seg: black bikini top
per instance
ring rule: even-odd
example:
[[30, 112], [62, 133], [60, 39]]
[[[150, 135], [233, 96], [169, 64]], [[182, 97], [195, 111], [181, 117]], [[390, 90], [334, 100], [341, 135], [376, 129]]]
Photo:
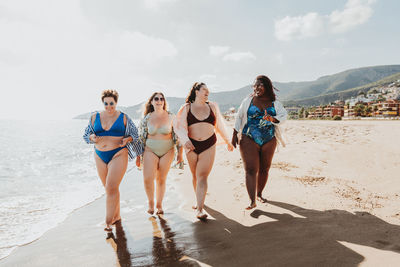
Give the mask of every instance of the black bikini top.
[[[199, 120], [192, 114], [191, 110], [191, 106], [189, 106], [189, 111], [187, 117], [187, 122], [188, 126], [193, 125], [191, 124], [199, 123], [203, 122], [213, 124], [211, 125], [215, 125], [216, 123], [216, 119], [215, 115], [212, 110], [210, 106], [209, 107], [210, 109], [210, 113], [208, 117], [207, 118], [203, 120]], [[208, 102], [207, 104], [209, 105]]]

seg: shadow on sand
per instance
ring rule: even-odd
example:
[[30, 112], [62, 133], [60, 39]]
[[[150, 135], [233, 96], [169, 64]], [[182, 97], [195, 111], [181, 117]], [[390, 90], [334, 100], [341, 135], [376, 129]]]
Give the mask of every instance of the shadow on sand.
[[388, 251], [400, 253], [400, 226], [388, 223], [366, 212], [358, 212], [354, 214], [343, 210], [334, 210], [320, 211], [308, 209], [285, 203], [269, 201], [268, 203], [295, 213], [303, 217], [297, 217], [287, 214], [272, 213], [256, 209], [249, 215], [255, 218], [266, 216], [277, 221], [262, 223], [248, 227], [228, 218], [221, 213], [208, 207], [207, 212], [216, 219], [193, 223], [182, 218], [175, 214], [168, 215], [173, 220], [172, 227], [162, 217], [149, 219], [152, 225], [152, 237], [136, 240], [126, 235], [121, 224], [117, 225], [116, 234], [109, 237], [114, 243], [113, 247], [116, 252], [120, 266], [198, 266], [202, 263], [213, 266], [358, 266], [365, 258], [338, 241], [342, 241]]
[[354, 214], [343, 210], [334, 210], [320, 211], [302, 208], [294, 205], [278, 202], [269, 201], [268, 203], [293, 212], [305, 218], [294, 217], [288, 214], [280, 214], [267, 212], [257, 209], [250, 214], [254, 219], [264, 215], [277, 221], [267, 222], [249, 227], [244, 226], [226, 217], [222, 214], [208, 207], [206, 211], [217, 220], [210, 220], [206, 223], [197, 222], [194, 230], [194, 236], [199, 250], [196, 258], [200, 261], [213, 266], [357, 266], [364, 260], [363, 256], [350, 249], [337, 241], [343, 241], [384, 250], [400, 253], [400, 226], [388, 223], [366, 212], [358, 212]]

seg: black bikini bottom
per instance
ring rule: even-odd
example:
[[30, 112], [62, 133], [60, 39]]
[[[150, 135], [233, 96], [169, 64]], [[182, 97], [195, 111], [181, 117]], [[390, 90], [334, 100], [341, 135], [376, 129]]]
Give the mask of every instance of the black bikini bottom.
[[207, 139], [202, 141], [198, 141], [191, 138], [189, 138], [195, 148], [193, 151], [197, 154], [199, 154], [211, 147], [215, 144], [217, 140], [215, 132], [212, 136]]

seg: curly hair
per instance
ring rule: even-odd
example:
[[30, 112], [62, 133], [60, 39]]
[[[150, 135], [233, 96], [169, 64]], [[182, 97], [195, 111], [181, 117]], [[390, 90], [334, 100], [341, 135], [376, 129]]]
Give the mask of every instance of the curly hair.
[[273, 85], [271, 81], [267, 76], [263, 75], [256, 76], [255, 83], [259, 82], [262, 83], [263, 86], [265, 90], [264, 94], [268, 97], [269, 97], [271, 101], [275, 101], [276, 100], [276, 96], [274, 91], [278, 91]]
[[114, 102], [118, 102], [118, 99], [119, 95], [117, 91], [112, 89], [106, 89], [108, 90], [103, 90], [101, 95], [101, 99], [104, 103], [104, 98], [109, 97], [114, 97], [112, 98], [116, 101]]
[[166, 110], [167, 110], [167, 102], [165, 97], [163, 93], [161, 92], [156, 92], [154, 93], [153, 93], [146, 103], [144, 105], [144, 109], [143, 116], [145, 116], [149, 113], [153, 112], [154, 110], [154, 108], [152, 104], [151, 103], [156, 95], [158, 94], [162, 96], [164, 99], [164, 104], [163, 109]]
[[201, 87], [206, 85], [205, 83], [201, 82], [195, 82], [192, 87], [187, 97], [185, 102], [188, 103], [193, 103], [195, 101], [196, 95], [195, 91], [197, 91], [201, 89]]

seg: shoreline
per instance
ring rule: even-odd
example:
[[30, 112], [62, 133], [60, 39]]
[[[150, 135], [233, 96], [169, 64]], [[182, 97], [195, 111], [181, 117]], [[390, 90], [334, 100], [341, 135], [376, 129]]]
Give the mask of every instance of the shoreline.
[[8, 257], [0, 261], [0, 266], [82, 266], [164, 266], [169, 264], [176, 266], [249, 266], [262, 265], [295, 266], [303, 265], [308, 266], [332, 265], [341, 266], [396, 266], [400, 260], [400, 214], [398, 208], [400, 197], [396, 190], [400, 184], [396, 175], [400, 162], [400, 156], [396, 149], [400, 143], [400, 125], [394, 122], [382, 124], [371, 121], [341, 123], [312, 121], [288, 121], [286, 125], [287, 146], [275, 154], [264, 195], [269, 201], [265, 204], [258, 202], [255, 209], [249, 211], [243, 210], [249, 202], [244, 181], [244, 173], [238, 149], [229, 153], [223, 145], [217, 146], [217, 157], [210, 176], [205, 209], [210, 216], [206, 222], [198, 221], [191, 207], [195, 198], [187, 163], [184, 170], [171, 169], [168, 178], [164, 206], [165, 214], [161, 217], [149, 216], [146, 212], [147, 208], [141, 173], [135, 170], [127, 173], [121, 185], [121, 206], [122, 224], [108, 240], [102, 228], [104, 213], [104, 196], [72, 213], [63, 223], [49, 231], [38, 240], [16, 250]]

